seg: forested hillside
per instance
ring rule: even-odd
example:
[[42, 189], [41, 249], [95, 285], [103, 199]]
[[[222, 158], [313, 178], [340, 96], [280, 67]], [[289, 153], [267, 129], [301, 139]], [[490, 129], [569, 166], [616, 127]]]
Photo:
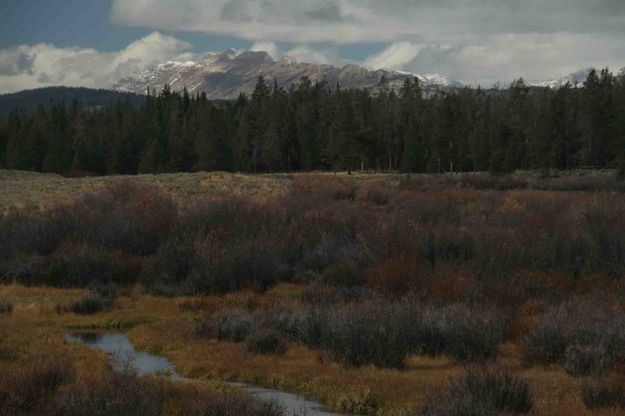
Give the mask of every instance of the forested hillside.
[[5, 119], [12, 111], [17, 110], [21, 112], [32, 112], [42, 105], [47, 111], [54, 105], [62, 104], [64, 102], [69, 106], [73, 101], [77, 101], [87, 109], [94, 109], [106, 107], [120, 100], [128, 100], [135, 105], [143, 104], [143, 96], [137, 94], [100, 89], [64, 87], [47, 87], [0, 95], [0, 119]]
[[625, 142], [625, 73], [615, 76], [606, 69], [600, 72], [592, 71], [582, 86], [567, 85], [557, 90], [530, 88], [520, 78], [508, 90], [488, 91], [468, 89], [423, 94], [418, 81], [408, 79], [397, 93], [386, 86], [383, 78], [379, 94], [302, 80], [287, 91], [260, 78], [251, 97], [241, 97], [234, 102], [212, 103], [204, 94], [191, 96], [187, 92], [175, 93], [167, 87], [157, 95], [148, 96], [137, 108], [128, 100], [120, 100], [110, 107], [96, 110], [61, 102], [46, 110], [41, 107], [30, 115], [14, 111], [0, 126], [0, 164], [5, 168], [54, 172], [85, 171], [101, 174], [220, 170], [252, 172], [314, 170], [389, 170], [411, 172], [485, 171], [502, 172], [518, 169], [568, 169], [582, 167], [614, 167], [622, 161]]

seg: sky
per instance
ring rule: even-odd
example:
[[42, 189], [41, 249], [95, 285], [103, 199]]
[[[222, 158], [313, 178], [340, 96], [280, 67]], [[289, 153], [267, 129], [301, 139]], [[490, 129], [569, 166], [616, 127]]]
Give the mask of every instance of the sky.
[[423, 74], [438, 73], [467, 84], [489, 86], [497, 82], [505, 83], [520, 77], [533, 81], [556, 79], [589, 67], [607, 67], [616, 72], [625, 65], [625, 0], [272, 0], [0, 0], [0, 93], [51, 85], [104, 87], [152, 65], [171, 60], [184, 61], [195, 60], [209, 52], [220, 52], [230, 48], [237, 50], [265, 50], [276, 59], [287, 56], [297, 61], [338, 65], [356, 63], [372, 69], [391, 69]]

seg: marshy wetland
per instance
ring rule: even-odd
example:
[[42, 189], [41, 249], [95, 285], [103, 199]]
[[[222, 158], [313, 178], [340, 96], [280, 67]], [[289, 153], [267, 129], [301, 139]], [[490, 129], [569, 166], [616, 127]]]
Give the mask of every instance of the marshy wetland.
[[[272, 401], [256, 400], [265, 390], [246, 392], [236, 383], [301, 395], [338, 414], [385, 415], [446, 415], [455, 414], [618, 415], [625, 407], [622, 378], [625, 361], [625, 320], [623, 276], [625, 269], [625, 201], [620, 183], [608, 172], [579, 172], [566, 174], [467, 175], [260, 175], [242, 179], [224, 174], [228, 187], [215, 185], [200, 192], [197, 184], [172, 186], [172, 177], [62, 179], [45, 175], [24, 179], [24, 199], [13, 186], [2, 187], [4, 215], [0, 223], [0, 403], [1, 413], [19, 415], [52, 414], [136, 414], [139, 405], [143, 414], [204, 415], [277, 415], [289, 410]], [[102, 350], [85, 347], [75, 333], [111, 334], [135, 355], [163, 359], [154, 371], [113, 371], [109, 357], [114, 341]], [[48, 179], [66, 182], [52, 198], [43, 184]], [[5, 172], [3, 178], [19, 182], [20, 172]], [[206, 180], [220, 181], [214, 174], [193, 174]], [[96, 405], [87, 406], [89, 398], [99, 398]], [[38, 191], [26, 190], [36, 180]], [[192, 381], [169, 380], [171, 375]]]

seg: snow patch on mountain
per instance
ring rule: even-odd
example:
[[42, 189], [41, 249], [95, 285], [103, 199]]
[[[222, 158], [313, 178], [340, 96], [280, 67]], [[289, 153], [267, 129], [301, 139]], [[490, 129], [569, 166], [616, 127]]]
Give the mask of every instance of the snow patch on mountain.
[[587, 78], [589, 73], [594, 69], [592, 68], [589, 68], [574, 72], [566, 76], [556, 79], [544, 81], [539, 81], [529, 82], [528, 85], [536, 87], [540, 87], [553, 89], [557, 89], [562, 87], [567, 84], [567, 83], [573, 87], [577, 87], [583, 85]]
[[451, 88], [462, 87], [459, 83], [439, 74], [427, 74], [423, 75], [399, 71], [383, 70], [370, 70], [354, 64], [346, 65], [340, 68], [321, 63], [317, 64], [299, 62], [288, 55], [276, 61], [267, 52], [257, 51], [238, 51], [230, 49], [220, 53], [210, 53], [195, 61], [178, 62], [170, 61], [151, 67], [144, 71], [123, 79], [111, 86], [113, 90], [138, 93], [145, 93], [148, 89], [159, 90], [168, 84], [174, 92], [186, 88], [191, 92], [205, 92], [210, 99], [234, 99], [241, 93], [251, 94], [259, 76], [263, 76], [266, 80], [276, 80], [280, 86], [287, 88], [305, 76], [313, 82], [324, 81], [332, 85], [338, 83], [344, 87], [365, 88], [374, 89], [378, 87], [380, 79], [385, 76], [391, 88], [399, 88], [408, 77], [418, 77], [424, 89]]

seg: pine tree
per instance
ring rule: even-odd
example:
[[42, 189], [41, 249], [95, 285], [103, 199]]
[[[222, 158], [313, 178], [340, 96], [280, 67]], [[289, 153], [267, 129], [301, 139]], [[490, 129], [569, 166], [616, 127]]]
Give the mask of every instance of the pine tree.
[[274, 81], [271, 88], [260, 77], [250, 98], [242, 94], [236, 101], [211, 103], [204, 94], [177, 93], [167, 86], [158, 94], [151, 92], [138, 107], [125, 99], [100, 109], [84, 109], [76, 99], [68, 108], [62, 103], [28, 113], [11, 112], [0, 124], [0, 166], [15, 169], [41, 170], [63, 173], [73, 169], [103, 174], [203, 170], [237, 170], [249, 172], [325, 169], [344, 169], [350, 172], [357, 169], [402, 170], [407, 172], [490, 171], [501, 172], [519, 169], [572, 169], [580, 166], [619, 167], [622, 163], [625, 140], [625, 71], [615, 77], [607, 70], [591, 72], [583, 86], [577, 88], [567, 85], [555, 90], [528, 87], [520, 78], [509, 89], [430, 91], [424, 94], [417, 79], [408, 79], [397, 92], [385, 78], [374, 91], [343, 88], [323, 82], [312, 83], [306, 78], [284, 90]]
[[422, 109], [422, 92], [418, 79], [411, 80], [409, 77], [404, 83], [399, 92], [399, 125], [397, 134], [403, 140], [402, 163], [402, 170], [409, 172], [420, 172], [425, 170], [424, 162], [426, 149], [422, 140], [422, 135], [420, 121], [418, 117], [419, 113]]
[[138, 167], [138, 173], [158, 173], [160, 170], [161, 161], [160, 156], [160, 144], [158, 139], [151, 139], [141, 153], [142, 155]]

